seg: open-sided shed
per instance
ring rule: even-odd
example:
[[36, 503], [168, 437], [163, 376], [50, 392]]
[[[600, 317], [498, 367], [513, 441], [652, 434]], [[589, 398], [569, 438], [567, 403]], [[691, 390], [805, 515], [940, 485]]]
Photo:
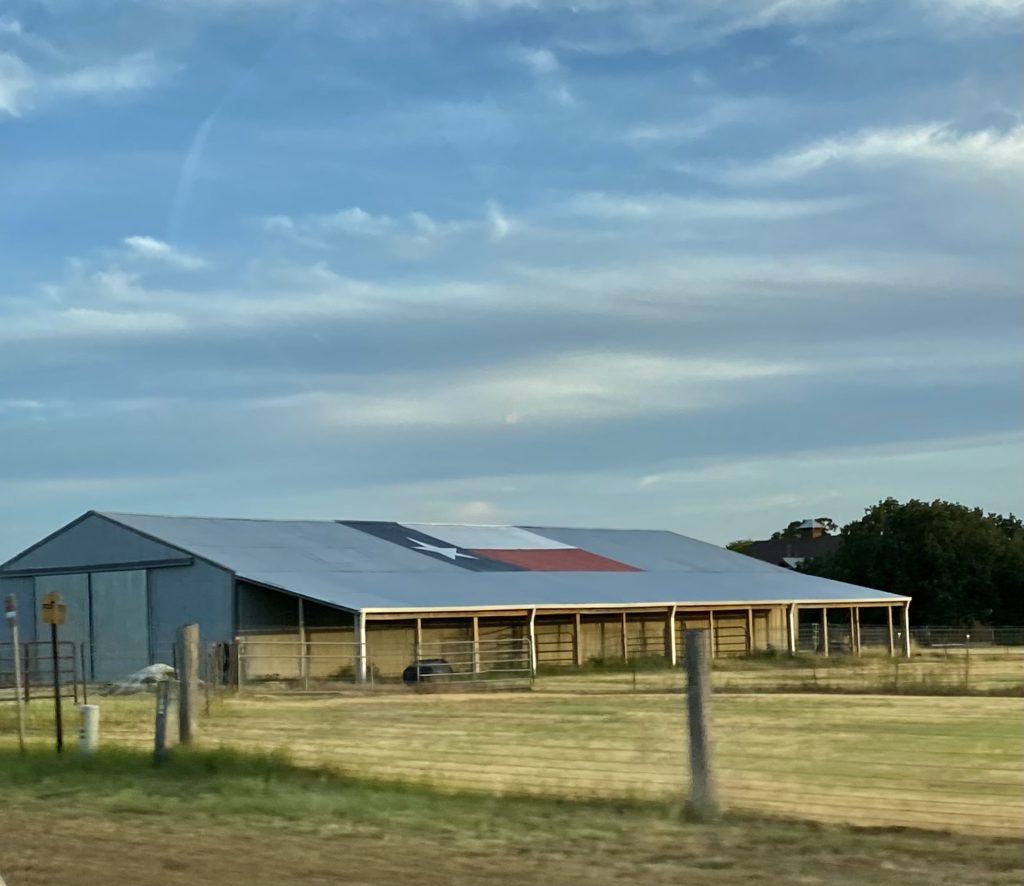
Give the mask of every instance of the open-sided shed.
[[[16, 593], [21, 611], [38, 612], [41, 595], [59, 590], [70, 610], [64, 637], [88, 648], [87, 676], [106, 680], [153, 661], [168, 660], [178, 625], [196, 621], [206, 641], [263, 638], [270, 657], [273, 640], [291, 640], [303, 650], [304, 668], [317, 668], [316, 649], [348, 647], [353, 677], [397, 673], [423, 650], [446, 642], [469, 644], [477, 661], [480, 646], [518, 637], [528, 642], [532, 666], [581, 664], [589, 660], [657, 655], [676, 660], [684, 628], [710, 627], [714, 655], [742, 654], [769, 648], [797, 651], [801, 613], [812, 609], [828, 652], [828, 614], [840, 609], [845, 642], [852, 652], [860, 649], [859, 613], [866, 608], [885, 610], [890, 653], [896, 650], [893, 610], [899, 610], [901, 651], [907, 654], [909, 598], [800, 574], [668, 531], [489, 526], [316, 520], [312, 521], [177, 517], [90, 511], [0, 566], [1, 590]], [[30, 622], [27, 639], [42, 638], [41, 626]], [[337, 655], [321, 669], [339, 671]]]

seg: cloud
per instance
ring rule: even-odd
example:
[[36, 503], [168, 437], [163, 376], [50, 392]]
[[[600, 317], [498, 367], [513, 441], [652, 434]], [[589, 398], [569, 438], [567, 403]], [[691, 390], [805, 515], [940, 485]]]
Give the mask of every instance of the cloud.
[[19, 116], [31, 108], [35, 82], [32, 72], [16, 55], [0, 51], [0, 113], [12, 116]]
[[990, 128], [968, 132], [959, 132], [946, 123], [927, 123], [899, 128], [865, 129], [851, 135], [822, 139], [797, 150], [779, 155], [761, 163], [729, 173], [731, 178], [738, 181], [782, 181], [798, 179], [832, 165], [845, 164], [873, 167], [909, 162], [923, 162], [995, 171], [1024, 171], [1024, 124], [1004, 131]]
[[519, 47], [513, 53], [514, 57], [534, 73], [540, 75], [556, 74], [560, 69], [560, 65], [556, 56], [549, 48], [539, 48]]
[[[392, 232], [396, 226], [396, 220], [386, 215], [373, 215], [358, 207], [353, 207], [328, 215], [313, 216], [311, 220], [311, 225], [326, 233], [338, 233], [361, 237], [378, 237]], [[415, 213], [420, 220], [429, 219], [421, 213]], [[411, 216], [410, 222], [415, 224]]]
[[934, 12], [950, 14], [956, 16], [978, 17], [995, 19], [1018, 16], [1024, 13], [1024, 0], [919, 0], [919, 4]]
[[64, 74], [51, 75], [48, 87], [57, 94], [73, 96], [103, 96], [146, 89], [160, 83], [166, 75], [166, 70], [151, 53], [141, 52], [104, 64], [81, 67]]
[[563, 68], [554, 52], [548, 48], [519, 46], [514, 48], [512, 52], [513, 58], [527, 69], [535, 78], [542, 92], [555, 104], [566, 107], [575, 103], [574, 95], [565, 81]]
[[749, 220], [777, 220], [798, 218], [842, 211], [856, 204], [848, 199], [801, 199], [711, 198], [687, 198], [664, 194], [637, 195], [613, 194], [597, 191], [578, 194], [569, 200], [564, 208], [573, 215], [598, 221], [666, 223], [681, 223], [714, 219]]
[[770, 120], [775, 122], [792, 113], [792, 109], [781, 101], [767, 98], [737, 98], [720, 95], [710, 95], [683, 105], [674, 118], [635, 125], [625, 130], [624, 139], [638, 146], [670, 142], [675, 143], [696, 141], [720, 129], [735, 124], [751, 125]]
[[195, 270], [205, 267], [207, 263], [199, 258], [176, 249], [164, 241], [148, 236], [135, 235], [124, 238], [124, 244], [133, 256], [160, 262], [186, 270]]
[[7, 52], [0, 52], [0, 112], [17, 117], [42, 105], [70, 97], [88, 97], [97, 98], [140, 91], [152, 87], [164, 79], [167, 70], [149, 53], [139, 53], [108, 64], [83, 66], [63, 71], [40, 71], [30, 66], [17, 55]]
[[643, 353], [582, 353], [474, 369], [471, 378], [440, 373], [377, 377], [370, 390], [356, 391], [348, 383], [345, 390], [305, 393], [268, 401], [263, 405], [310, 418], [323, 428], [458, 427], [533, 424], [570, 424], [583, 421], [600, 421], [659, 412], [680, 413], [721, 408], [736, 397], [727, 390], [732, 383], [741, 382], [746, 390], [756, 380], [795, 374], [804, 368], [794, 361], [721, 360], [684, 358]]
[[328, 249], [341, 238], [353, 238], [385, 242], [394, 253], [406, 258], [422, 258], [447, 241], [459, 236], [485, 236], [492, 241], [501, 241], [513, 230], [512, 223], [497, 204], [492, 201], [485, 206], [484, 218], [439, 219], [421, 211], [410, 211], [401, 215], [375, 214], [356, 206], [326, 214], [311, 214], [297, 218], [282, 214], [262, 217], [260, 223], [264, 230], [308, 246]]
[[28, 313], [5, 319], [0, 326], [0, 342], [23, 344], [30, 341], [97, 340], [144, 335], [163, 335], [177, 333], [188, 329], [188, 323], [181, 317], [168, 311], [115, 311], [90, 308], [67, 308], [43, 312]]
[[498, 204], [492, 202], [488, 205], [487, 212], [487, 222], [489, 226], [490, 239], [495, 241], [503, 239], [508, 236], [512, 229], [512, 223], [502, 210]]

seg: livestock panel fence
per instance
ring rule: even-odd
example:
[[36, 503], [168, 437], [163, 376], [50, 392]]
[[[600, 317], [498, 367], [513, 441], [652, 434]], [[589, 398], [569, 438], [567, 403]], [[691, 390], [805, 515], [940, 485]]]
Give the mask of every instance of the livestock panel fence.
[[529, 638], [500, 638], [471, 641], [452, 639], [425, 641], [408, 648], [398, 645], [371, 655], [359, 643], [342, 641], [304, 641], [273, 635], [240, 637], [234, 644], [215, 644], [211, 651], [211, 664], [207, 666], [212, 679], [236, 686], [239, 690], [282, 691], [323, 691], [342, 690], [359, 683], [368, 688], [396, 688], [410, 684], [426, 688], [469, 689], [473, 688], [504, 689], [530, 687], [533, 665]]

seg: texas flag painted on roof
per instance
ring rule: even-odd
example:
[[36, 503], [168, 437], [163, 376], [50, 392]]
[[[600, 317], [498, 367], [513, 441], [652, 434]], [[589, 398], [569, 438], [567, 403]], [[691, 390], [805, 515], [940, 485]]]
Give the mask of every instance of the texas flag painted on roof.
[[339, 521], [345, 525], [426, 555], [472, 571], [626, 572], [643, 571], [634, 566], [547, 538], [537, 532], [513, 526], [491, 526], [354, 521]]

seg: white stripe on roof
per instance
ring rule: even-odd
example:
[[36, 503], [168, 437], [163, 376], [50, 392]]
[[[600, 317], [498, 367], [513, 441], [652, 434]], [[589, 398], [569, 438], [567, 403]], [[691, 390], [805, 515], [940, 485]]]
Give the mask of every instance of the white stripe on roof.
[[573, 549], [573, 546], [548, 538], [534, 532], [513, 526], [501, 526], [449, 524], [403, 523], [402, 526], [434, 537], [456, 547], [469, 550], [560, 550]]

